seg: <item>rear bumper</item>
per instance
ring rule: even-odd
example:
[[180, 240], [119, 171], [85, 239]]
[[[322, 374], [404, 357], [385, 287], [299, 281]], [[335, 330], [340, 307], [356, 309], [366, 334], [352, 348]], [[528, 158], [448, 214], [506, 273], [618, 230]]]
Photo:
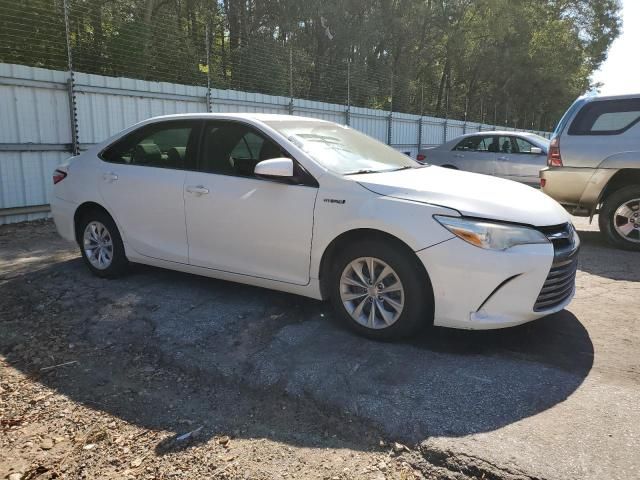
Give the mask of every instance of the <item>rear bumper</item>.
[[479, 330], [504, 328], [518, 325], [541, 318], [561, 310], [569, 304], [574, 294], [574, 287], [562, 302], [547, 309], [536, 311], [535, 306], [554, 261], [554, 249], [552, 245], [523, 245], [499, 252], [481, 249], [456, 238], [417, 253], [428, 272], [433, 286], [435, 306], [434, 325], [447, 327]]
[[544, 184], [542, 191], [557, 201], [573, 214], [580, 215], [592, 215], [597, 207], [604, 189], [611, 178], [618, 171], [614, 169], [604, 169], [569, 167], [546, 167], [540, 171], [539, 175]]
[[60, 236], [69, 241], [76, 243], [75, 232], [74, 217], [77, 206], [76, 204], [61, 199], [53, 195], [51, 199], [51, 209], [56, 228]]

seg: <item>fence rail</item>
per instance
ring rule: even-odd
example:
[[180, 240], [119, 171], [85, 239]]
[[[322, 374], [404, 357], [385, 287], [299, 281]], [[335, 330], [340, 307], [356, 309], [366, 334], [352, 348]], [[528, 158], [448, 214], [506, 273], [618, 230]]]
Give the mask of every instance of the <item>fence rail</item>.
[[69, 85], [69, 72], [0, 63], [0, 146], [0, 224], [46, 217], [52, 170], [76, 149], [82, 150], [109, 137], [132, 124], [154, 116], [178, 113], [213, 112], [253, 112], [291, 114], [319, 118], [349, 125], [414, 157], [420, 148], [439, 144], [464, 133], [500, 128], [513, 131], [517, 129], [485, 124], [365, 108], [280, 96], [135, 79], [111, 77], [75, 72], [73, 85]]

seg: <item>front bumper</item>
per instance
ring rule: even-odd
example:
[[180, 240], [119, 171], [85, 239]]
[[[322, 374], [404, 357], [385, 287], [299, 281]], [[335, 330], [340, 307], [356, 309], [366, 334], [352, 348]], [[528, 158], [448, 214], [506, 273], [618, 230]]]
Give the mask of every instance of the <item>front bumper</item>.
[[484, 250], [469, 244], [457, 237], [436, 246], [417, 252], [430, 277], [434, 292], [435, 310], [434, 325], [464, 329], [494, 329], [514, 326], [538, 319], [561, 310], [569, 304], [575, 292], [575, 288], [572, 283], [569, 291], [562, 296], [559, 302], [540, 310], [536, 305], [550, 273], [555, 257], [553, 244], [524, 245], [501, 251]]

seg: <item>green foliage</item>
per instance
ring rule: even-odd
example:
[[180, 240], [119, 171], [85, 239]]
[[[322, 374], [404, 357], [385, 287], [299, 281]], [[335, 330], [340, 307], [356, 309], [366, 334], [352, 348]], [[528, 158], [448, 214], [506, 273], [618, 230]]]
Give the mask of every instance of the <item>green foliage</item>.
[[[523, 127], [549, 128], [571, 101], [591, 87], [589, 77], [603, 62], [609, 47], [620, 31], [618, 0], [171, 0], [67, 0], [74, 69], [84, 72], [201, 85], [273, 94], [298, 97], [345, 104], [348, 97], [352, 105], [445, 116]], [[0, 61], [61, 69], [66, 67], [66, 53], [63, 0], [0, 0]]]

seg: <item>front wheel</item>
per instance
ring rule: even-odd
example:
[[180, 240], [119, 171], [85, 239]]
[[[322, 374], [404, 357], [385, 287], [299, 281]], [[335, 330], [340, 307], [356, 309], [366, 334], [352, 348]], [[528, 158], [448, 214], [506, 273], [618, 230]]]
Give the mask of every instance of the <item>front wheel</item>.
[[396, 246], [384, 241], [365, 241], [349, 245], [340, 252], [334, 264], [332, 280], [332, 302], [337, 313], [356, 332], [373, 339], [389, 340], [408, 336], [427, 324], [432, 323], [433, 307], [431, 287], [427, 276], [419, 266], [417, 258], [412, 258]]
[[601, 231], [606, 237], [609, 242], [616, 247], [631, 250], [640, 251], [640, 186], [629, 186], [620, 189], [605, 199], [599, 218], [599, 226]]

